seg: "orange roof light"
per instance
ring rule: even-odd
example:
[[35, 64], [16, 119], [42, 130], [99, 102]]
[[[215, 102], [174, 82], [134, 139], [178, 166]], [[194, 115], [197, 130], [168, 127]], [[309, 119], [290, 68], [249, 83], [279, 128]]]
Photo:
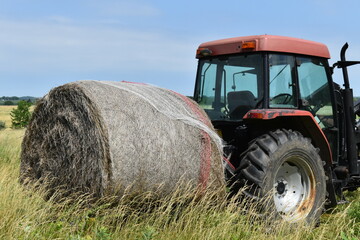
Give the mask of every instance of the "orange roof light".
[[249, 49], [249, 50], [257, 48], [256, 47], [256, 42], [254, 41], [246, 41], [248, 42], [244, 42], [241, 47], [243, 49]]
[[208, 48], [198, 48], [197, 51], [196, 55], [199, 57], [204, 57], [212, 55], [212, 51]]

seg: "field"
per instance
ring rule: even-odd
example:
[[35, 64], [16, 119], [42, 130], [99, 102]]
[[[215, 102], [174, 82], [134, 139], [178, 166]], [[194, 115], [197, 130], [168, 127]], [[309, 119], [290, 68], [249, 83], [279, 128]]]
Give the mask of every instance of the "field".
[[[147, 194], [114, 200], [109, 198], [91, 205], [82, 198], [70, 203], [54, 203], [50, 201], [46, 201], [41, 197], [42, 193], [22, 186], [18, 181], [20, 162], [21, 141], [25, 131], [8, 129], [0, 131], [0, 239], [71, 239], [75, 240], [106, 239], [222, 239], [328, 239], [340, 239], [347, 240], [360, 238], [360, 191], [346, 194], [351, 203], [339, 206], [331, 212], [323, 214], [320, 225], [314, 228], [304, 223], [295, 225], [271, 221], [255, 214], [251, 209], [245, 212], [243, 207], [211, 193], [205, 193], [202, 198], [194, 198], [195, 193], [181, 189], [177, 191], [172, 195], [164, 198], [158, 198], [153, 194]], [[6, 107], [0, 106], [0, 120], [8, 122], [10, 109]]]
[[11, 127], [11, 119], [10, 112], [15, 108], [17, 107], [15, 106], [0, 106], [0, 121], [4, 121], [7, 128]]

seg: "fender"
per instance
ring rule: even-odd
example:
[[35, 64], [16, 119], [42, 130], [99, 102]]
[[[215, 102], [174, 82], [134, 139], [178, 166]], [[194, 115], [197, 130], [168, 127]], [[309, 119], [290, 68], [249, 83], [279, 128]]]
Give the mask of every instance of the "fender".
[[306, 137], [310, 138], [314, 146], [320, 149], [319, 153], [322, 160], [325, 161], [326, 165], [330, 166], [333, 162], [332, 157], [332, 152], [328, 141], [324, 133], [318, 124], [314, 117], [310, 112], [302, 110], [282, 109], [254, 109], [247, 112], [243, 118], [246, 121], [256, 120], [260, 120], [269, 121], [283, 118], [283, 122], [290, 124], [293, 129], [302, 133]]

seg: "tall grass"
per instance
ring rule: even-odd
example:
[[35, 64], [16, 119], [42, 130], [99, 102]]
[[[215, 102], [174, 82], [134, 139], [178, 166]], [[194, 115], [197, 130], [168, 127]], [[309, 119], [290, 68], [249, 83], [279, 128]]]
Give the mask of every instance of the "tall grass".
[[98, 202], [90, 205], [85, 198], [79, 198], [73, 203], [55, 203], [43, 200], [41, 192], [22, 187], [18, 182], [20, 145], [24, 132], [23, 130], [6, 130], [0, 132], [0, 239], [124, 239], [255, 239], [360, 239], [360, 195], [359, 191], [349, 194], [350, 204], [337, 207], [332, 213], [327, 213], [322, 216], [320, 227], [313, 228], [306, 224], [300, 224], [294, 225], [260, 217], [252, 211], [251, 206], [245, 207], [234, 201], [230, 201], [214, 192], [198, 193], [183, 186], [167, 197], [160, 197], [155, 193], [146, 193], [136, 196], [125, 196], [121, 198], [112, 198], [102, 199]]

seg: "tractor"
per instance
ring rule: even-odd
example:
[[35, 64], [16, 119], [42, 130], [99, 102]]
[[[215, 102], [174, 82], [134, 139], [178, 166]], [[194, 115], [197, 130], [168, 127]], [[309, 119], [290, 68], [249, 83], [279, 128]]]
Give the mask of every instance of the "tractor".
[[[225, 174], [231, 193], [244, 189], [242, 194], [246, 200], [257, 201], [267, 197], [278, 218], [291, 222], [303, 221], [317, 221], [324, 210], [346, 202], [343, 192], [357, 189], [360, 185], [360, 168], [359, 164], [360, 130], [356, 115], [360, 115], [360, 102], [354, 103], [352, 90], [349, 85], [347, 67], [360, 62], [346, 60], [345, 53], [348, 47], [347, 42], [341, 49], [340, 60], [330, 66], [328, 62], [330, 56], [327, 46], [321, 43], [296, 38], [268, 35], [238, 37], [202, 43], [197, 50], [198, 67], [194, 95], [194, 99], [208, 115], [215, 129], [224, 141], [224, 158]], [[335, 68], [342, 68], [344, 87], [332, 81], [332, 75]]]

